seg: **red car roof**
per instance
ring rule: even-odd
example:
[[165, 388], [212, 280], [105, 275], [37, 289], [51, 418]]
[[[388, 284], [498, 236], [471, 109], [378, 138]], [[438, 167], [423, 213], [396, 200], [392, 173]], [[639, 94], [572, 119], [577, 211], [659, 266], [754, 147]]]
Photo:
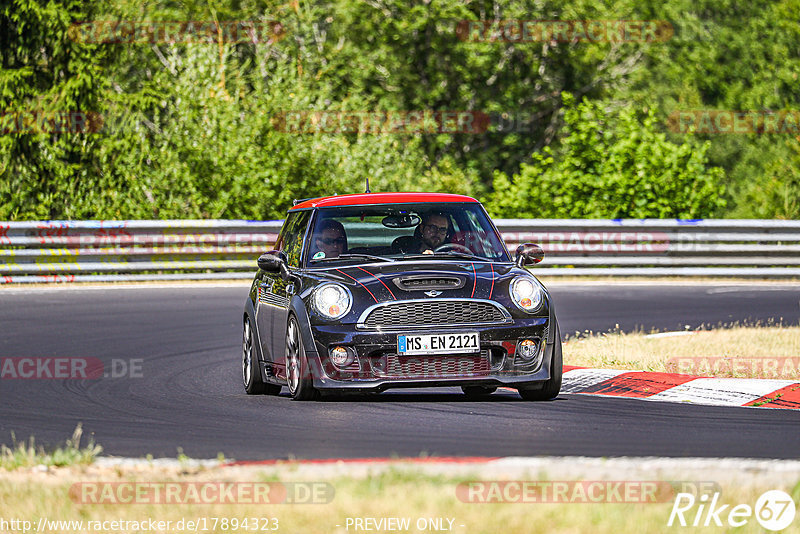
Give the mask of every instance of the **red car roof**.
[[427, 202], [436, 203], [447, 203], [460, 202], [479, 203], [474, 198], [462, 195], [442, 193], [409, 192], [411, 193], [374, 193], [352, 194], [318, 198], [306, 200], [292, 207], [289, 211], [301, 209], [341, 206], [371, 205], [378, 204], [419, 203]]

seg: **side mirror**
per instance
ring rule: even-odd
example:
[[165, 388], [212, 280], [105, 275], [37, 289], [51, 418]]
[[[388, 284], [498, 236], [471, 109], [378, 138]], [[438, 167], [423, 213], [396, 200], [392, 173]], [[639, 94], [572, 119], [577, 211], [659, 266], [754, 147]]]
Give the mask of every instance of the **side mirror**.
[[285, 264], [283, 260], [276, 251], [273, 251], [262, 254], [257, 261], [259, 268], [267, 272], [277, 273], [281, 271], [281, 267]]
[[545, 253], [540, 245], [532, 243], [525, 243], [517, 247], [515, 262], [518, 267], [523, 267], [529, 265], [533, 265], [541, 262], [544, 258]]

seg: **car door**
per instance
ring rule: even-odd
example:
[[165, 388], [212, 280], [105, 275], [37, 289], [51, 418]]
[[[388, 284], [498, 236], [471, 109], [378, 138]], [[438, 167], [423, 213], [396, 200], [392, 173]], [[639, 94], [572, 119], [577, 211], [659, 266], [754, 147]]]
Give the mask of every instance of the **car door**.
[[[276, 365], [279, 376], [284, 376], [285, 338], [288, 316], [288, 309], [291, 296], [295, 291], [294, 282], [285, 280], [280, 272], [270, 273], [259, 271], [257, 320], [259, 331], [262, 335], [260, 340], [262, 351], [266, 360]], [[290, 269], [299, 268], [303, 241], [310, 217], [311, 210], [289, 213], [276, 243], [276, 248], [287, 263]]]

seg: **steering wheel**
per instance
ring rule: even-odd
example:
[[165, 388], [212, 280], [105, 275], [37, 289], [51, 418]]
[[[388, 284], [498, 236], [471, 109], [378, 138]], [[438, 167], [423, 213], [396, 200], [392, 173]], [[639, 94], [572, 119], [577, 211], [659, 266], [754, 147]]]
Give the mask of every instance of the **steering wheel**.
[[439, 246], [433, 251], [434, 253], [452, 251], [462, 252], [468, 254], [473, 255], [473, 252], [467, 247], [463, 245], [456, 243], [447, 243]]

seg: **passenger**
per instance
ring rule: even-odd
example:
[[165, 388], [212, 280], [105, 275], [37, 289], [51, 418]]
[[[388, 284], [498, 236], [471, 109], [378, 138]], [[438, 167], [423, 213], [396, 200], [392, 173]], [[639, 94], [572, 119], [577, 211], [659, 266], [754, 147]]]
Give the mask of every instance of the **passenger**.
[[332, 219], [325, 219], [316, 225], [314, 241], [315, 252], [312, 256], [312, 259], [329, 258], [334, 258], [347, 251], [347, 239], [344, 227], [340, 222]]

